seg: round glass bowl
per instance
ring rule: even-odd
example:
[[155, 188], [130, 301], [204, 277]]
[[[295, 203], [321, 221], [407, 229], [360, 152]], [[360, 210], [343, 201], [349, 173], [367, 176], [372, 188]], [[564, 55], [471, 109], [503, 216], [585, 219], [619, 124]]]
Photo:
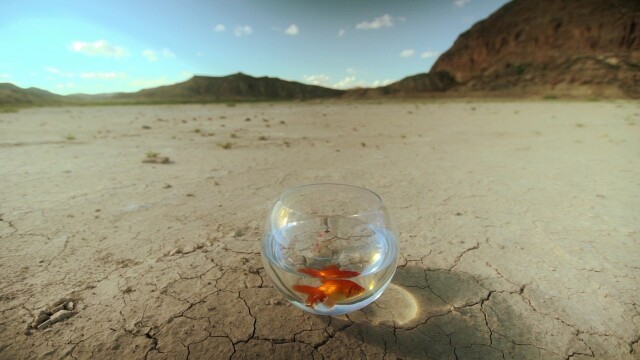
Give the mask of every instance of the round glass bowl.
[[303, 310], [322, 315], [338, 315], [348, 313], [364, 307], [379, 297], [391, 281], [397, 267], [398, 249], [396, 234], [380, 197], [372, 191], [356, 186], [340, 184], [312, 184], [286, 190], [278, 199], [268, 216], [262, 241], [262, 257], [266, 271], [272, 282], [287, 300]]

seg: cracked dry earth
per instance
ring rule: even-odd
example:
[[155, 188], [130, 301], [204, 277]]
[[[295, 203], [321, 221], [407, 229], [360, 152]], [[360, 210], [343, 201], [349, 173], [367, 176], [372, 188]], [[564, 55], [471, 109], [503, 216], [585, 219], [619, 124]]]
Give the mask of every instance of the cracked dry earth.
[[[434, 359], [640, 359], [640, 191], [640, 105], [628, 102], [434, 102], [240, 104], [236, 106], [214, 105], [42, 108], [0, 115], [0, 359], [178, 359], [183, 358]], [[352, 183], [381, 193], [400, 232], [401, 263], [391, 286], [374, 304], [347, 316], [325, 317], [310, 315], [284, 302], [265, 276], [259, 253], [262, 222], [276, 196], [287, 187], [314, 182]], [[142, 163], [149, 151], [171, 159], [168, 163]]]

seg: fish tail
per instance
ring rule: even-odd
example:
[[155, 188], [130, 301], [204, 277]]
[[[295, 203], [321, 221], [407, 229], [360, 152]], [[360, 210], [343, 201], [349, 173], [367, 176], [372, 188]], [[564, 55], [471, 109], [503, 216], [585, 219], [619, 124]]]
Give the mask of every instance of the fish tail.
[[307, 294], [307, 298], [306, 303], [307, 306], [313, 307], [315, 303], [319, 302], [323, 302], [328, 296], [321, 290], [316, 287], [305, 285], [294, 285], [293, 288], [294, 290], [302, 293]]
[[320, 271], [316, 269], [310, 268], [302, 268], [298, 270], [305, 274], [309, 275], [313, 277], [322, 277], [322, 275]]

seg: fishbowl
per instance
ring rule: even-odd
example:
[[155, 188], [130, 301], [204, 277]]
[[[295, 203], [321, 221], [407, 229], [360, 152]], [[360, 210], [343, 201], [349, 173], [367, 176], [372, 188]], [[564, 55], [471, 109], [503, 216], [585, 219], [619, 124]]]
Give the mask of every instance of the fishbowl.
[[389, 284], [396, 270], [398, 258], [398, 247], [396, 234], [380, 197], [372, 191], [356, 186], [340, 184], [312, 184], [286, 190], [278, 199], [268, 215], [262, 242], [262, 257], [266, 271], [271, 281], [289, 302], [308, 312], [324, 315], [341, 315], [363, 308], [378, 298]]

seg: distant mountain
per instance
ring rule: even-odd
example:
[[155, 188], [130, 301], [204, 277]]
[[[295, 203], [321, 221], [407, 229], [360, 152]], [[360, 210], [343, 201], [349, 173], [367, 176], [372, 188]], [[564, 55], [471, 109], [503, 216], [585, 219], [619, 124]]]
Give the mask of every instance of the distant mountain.
[[0, 106], [37, 106], [58, 104], [64, 101], [65, 97], [44, 90], [32, 87], [25, 89], [19, 87], [13, 84], [7, 83], [0, 83]]
[[640, 97], [640, 0], [513, 0], [502, 7], [488, 18], [473, 25], [471, 29], [460, 35], [452, 47], [440, 56], [432, 68], [432, 72], [448, 72], [461, 86], [456, 87], [456, 92], [504, 93], [516, 95], [543, 93], [555, 93], [563, 95], [599, 95]]
[[114, 95], [114, 99], [135, 99], [141, 101], [225, 101], [248, 100], [297, 100], [338, 97], [342, 95], [344, 91], [315, 86], [268, 77], [254, 77], [241, 73], [221, 77], [195, 76], [185, 82], [177, 84], [142, 90], [135, 93], [123, 93]]
[[454, 78], [447, 72], [431, 72], [429, 73], [423, 73], [407, 77], [399, 81], [383, 87], [371, 88], [361, 88], [348, 90], [344, 97], [353, 98], [366, 98], [389, 97], [413, 97], [423, 95], [442, 93], [452, 88], [457, 84]]

